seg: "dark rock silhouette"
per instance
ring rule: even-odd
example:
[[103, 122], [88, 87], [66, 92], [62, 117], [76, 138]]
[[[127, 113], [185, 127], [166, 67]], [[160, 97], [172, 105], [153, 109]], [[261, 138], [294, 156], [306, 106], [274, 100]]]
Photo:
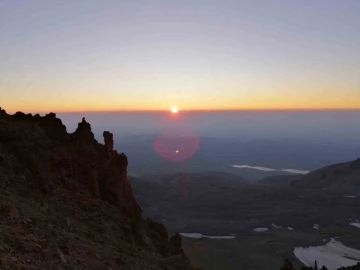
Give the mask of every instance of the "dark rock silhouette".
[[6, 111], [0, 107], [0, 117], [2, 115], [6, 115]]
[[113, 150], [113, 135], [109, 132], [104, 132], [105, 145], [99, 144], [95, 139], [89, 123], [83, 118], [75, 132], [68, 135], [66, 128], [53, 112], [45, 116], [25, 114], [21, 112], [10, 115], [0, 108], [0, 211], [8, 218], [0, 219], [0, 233], [1, 269], [19, 269], [26, 266], [32, 269], [112, 269], [193, 269], [181, 248], [181, 237], [177, 235], [170, 239], [165, 228], [162, 224], [142, 220], [141, 209], [134, 198], [127, 176], [128, 159], [124, 153], [120, 154]]
[[113, 150], [114, 144], [113, 138], [113, 134], [108, 131], [104, 131], [103, 134], [104, 139], [104, 143], [107, 149], [108, 158], [110, 158]]
[[164, 241], [169, 238], [168, 233], [163, 224], [156, 222], [152, 221], [151, 219], [147, 219], [146, 221], [146, 225], [148, 233], [148, 237], [149, 236], [157, 251], [164, 257], [169, 257], [171, 254], [170, 242]]
[[181, 254], [185, 253], [182, 247], [182, 239], [178, 232], [175, 235], [170, 238], [171, 252], [172, 255]]
[[292, 263], [287, 259], [284, 261], [284, 265], [279, 269], [282, 270], [295, 270], [295, 268], [294, 268]]
[[[282, 270], [296, 270], [293, 266], [291, 262], [287, 259], [284, 262], [283, 266], [279, 269]], [[356, 265], [344, 267], [338, 268], [338, 270], [360, 270], [360, 263], [359, 261]], [[315, 270], [319, 269], [317, 262], [316, 260], [314, 263], [314, 269], [313, 267], [303, 266], [299, 269], [302, 270]], [[320, 269], [320, 270], [329, 270], [324, 266], [323, 265]]]
[[85, 117], [83, 117], [81, 122], [77, 124], [79, 125], [78, 126], [73, 135], [79, 140], [82, 142], [91, 142], [95, 143], [96, 142], [93, 132], [92, 134], [91, 126], [85, 119]]

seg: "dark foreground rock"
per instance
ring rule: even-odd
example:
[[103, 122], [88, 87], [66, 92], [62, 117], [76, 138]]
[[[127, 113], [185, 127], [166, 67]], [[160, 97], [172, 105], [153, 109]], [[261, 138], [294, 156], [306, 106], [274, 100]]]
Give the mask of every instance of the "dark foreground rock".
[[176, 235], [169, 239], [168, 233], [162, 224], [142, 220], [141, 209], [134, 198], [131, 186], [127, 179], [127, 171], [128, 161], [126, 155], [113, 150], [113, 135], [109, 132], [104, 132], [105, 145], [100, 144], [95, 140], [90, 124], [83, 118], [74, 134], [68, 134], [66, 128], [53, 112], [43, 117], [19, 112], [9, 116], [4, 110], [0, 111], [0, 269], [169, 269], [194, 269], [182, 250], [180, 237]]
[[[299, 269], [302, 270], [329, 270], [324, 266], [323, 265], [320, 269], [316, 261], [314, 263], [314, 267], [303, 266]], [[284, 262], [283, 266], [279, 269], [282, 270], [296, 270], [291, 262], [287, 259]], [[360, 264], [359, 261], [356, 265], [344, 267], [338, 268], [338, 270], [360, 270]]]

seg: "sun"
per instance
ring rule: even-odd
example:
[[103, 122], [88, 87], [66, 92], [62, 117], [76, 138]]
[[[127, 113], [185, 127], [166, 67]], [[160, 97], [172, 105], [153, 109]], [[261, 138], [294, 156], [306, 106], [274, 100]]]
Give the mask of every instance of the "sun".
[[176, 106], [172, 106], [171, 108], [171, 112], [174, 114], [176, 114], [178, 111], [178, 107]]

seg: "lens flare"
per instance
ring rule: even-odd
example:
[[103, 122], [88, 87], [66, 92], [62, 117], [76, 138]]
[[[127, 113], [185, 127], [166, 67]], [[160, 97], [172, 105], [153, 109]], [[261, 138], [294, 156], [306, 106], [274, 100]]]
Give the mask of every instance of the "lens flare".
[[181, 162], [191, 158], [197, 151], [199, 146], [199, 137], [195, 135], [190, 135], [185, 136], [173, 136], [165, 135], [157, 137], [153, 144], [154, 150], [164, 159], [168, 161]]

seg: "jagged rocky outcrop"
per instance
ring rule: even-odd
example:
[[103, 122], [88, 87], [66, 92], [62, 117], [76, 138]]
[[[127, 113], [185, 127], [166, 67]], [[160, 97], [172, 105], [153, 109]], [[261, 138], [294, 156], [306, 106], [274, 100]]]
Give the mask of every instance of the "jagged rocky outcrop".
[[135, 199], [127, 177], [128, 159], [124, 153], [119, 153], [113, 149], [114, 143], [113, 134], [107, 131], [103, 132], [104, 144], [98, 143], [95, 139], [89, 124], [84, 117], [73, 134], [67, 133], [66, 128], [53, 112], [44, 116], [27, 114], [20, 112], [10, 115], [0, 108], [0, 209], [1, 216], [0, 225], [0, 269], [193, 269], [183, 252], [181, 245], [181, 236], [175, 235], [170, 240], [164, 225], [142, 220], [141, 209]]
[[114, 143], [113, 138], [113, 134], [108, 131], [104, 131], [103, 134], [105, 147], [106, 147], [108, 158], [110, 158], [112, 156]]
[[169, 239], [171, 241], [167, 241], [169, 238], [168, 233], [166, 229], [163, 224], [147, 219], [146, 223], [148, 234], [157, 251], [164, 257], [169, 257], [174, 256], [180, 254], [184, 254], [184, 250], [182, 248], [182, 241], [181, 236], [177, 233]]

